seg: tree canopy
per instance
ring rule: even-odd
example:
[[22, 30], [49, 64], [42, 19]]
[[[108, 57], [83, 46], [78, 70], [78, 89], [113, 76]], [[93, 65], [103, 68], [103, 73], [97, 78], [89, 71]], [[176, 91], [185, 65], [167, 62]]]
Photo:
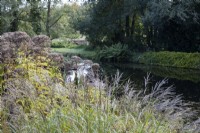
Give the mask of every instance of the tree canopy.
[[139, 51], [148, 50], [155, 50], [184, 51], [190, 52], [195, 51], [200, 51], [200, 27], [199, 23], [200, 7], [200, 1], [198, 0], [193, 1], [189, 0], [105, 0], [99, 0], [89, 5], [90, 8], [87, 8], [85, 15], [85, 18], [81, 19], [82, 20], [75, 24], [79, 25], [75, 27], [82, 32], [80, 33], [87, 35], [89, 41], [95, 46], [110, 45], [118, 43], [129, 44], [129, 47]]

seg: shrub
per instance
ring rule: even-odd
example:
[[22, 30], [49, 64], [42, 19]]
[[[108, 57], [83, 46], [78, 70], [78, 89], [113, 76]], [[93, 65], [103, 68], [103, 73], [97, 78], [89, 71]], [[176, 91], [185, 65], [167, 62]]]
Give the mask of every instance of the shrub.
[[[7, 64], [3, 64], [4, 71], [3, 72], [3, 86], [1, 89], [1, 94], [0, 94], [2, 102], [1, 106], [4, 110], [1, 110], [0, 114], [2, 118], [1, 122], [8, 126], [6, 123], [9, 123], [16, 127], [21, 127], [20, 123], [28, 117], [32, 117], [39, 112], [43, 117], [51, 110], [52, 106], [51, 106], [55, 101], [56, 94], [63, 88], [56, 89], [56, 86], [62, 86], [63, 80], [58, 68], [54, 65], [52, 63], [49, 59], [43, 56], [39, 56], [32, 58], [31, 56], [27, 56], [23, 53], [19, 53], [17, 59], [12, 63]], [[4, 126], [0, 128], [4, 128]]]
[[54, 48], [75, 48], [77, 45], [73, 43], [68, 40], [62, 39], [56, 39], [52, 40], [52, 42], [51, 47]]
[[122, 62], [131, 61], [129, 60], [131, 55], [129, 50], [128, 49], [128, 45], [118, 43], [118, 44], [113, 45], [109, 46], [111, 47], [105, 46], [100, 50], [96, 50], [99, 51], [96, 56], [97, 59], [101, 61], [117, 62]]

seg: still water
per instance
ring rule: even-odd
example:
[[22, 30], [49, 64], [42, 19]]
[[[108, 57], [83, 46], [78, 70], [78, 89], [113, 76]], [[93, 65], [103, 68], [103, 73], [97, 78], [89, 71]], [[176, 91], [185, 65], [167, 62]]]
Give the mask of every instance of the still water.
[[200, 111], [200, 70], [187, 69], [175, 68], [168, 67], [150, 66], [145, 65], [141, 64], [116, 64], [102, 63], [101, 65], [107, 76], [108, 75], [114, 75], [118, 69], [123, 75], [122, 80], [131, 79], [136, 86], [136, 88], [144, 88], [144, 77], [146, 77], [147, 73], [151, 73], [151, 85], [153, 85], [157, 82], [165, 78], [169, 79], [168, 80], [168, 86], [172, 85], [174, 86], [174, 90], [178, 96], [178, 94], [181, 94], [183, 98], [186, 101], [193, 104], [195, 109], [197, 109], [199, 113]]

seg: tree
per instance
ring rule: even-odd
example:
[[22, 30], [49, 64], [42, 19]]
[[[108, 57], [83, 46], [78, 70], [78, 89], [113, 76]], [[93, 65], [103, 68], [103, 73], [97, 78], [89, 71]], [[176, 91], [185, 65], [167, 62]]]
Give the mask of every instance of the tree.
[[36, 34], [40, 34], [41, 32], [41, 21], [42, 17], [40, 16], [42, 15], [41, 8], [43, 7], [40, 7], [40, 2], [42, 1], [38, 0], [27, 0], [30, 4], [30, 18], [29, 16], [31, 24], [33, 28], [33, 30]]
[[47, 36], [50, 36], [50, 28], [55, 25], [62, 16], [62, 14], [58, 16], [53, 16], [55, 17], [51, 18], [51, 14], [52, 6], [54, 6], [59, 2], [61, 1], [59, 0], [46, 0], [47, 4], [47, 8], [46, 23], [46, 32]]
[[23, 3], [23, 0], [12, 0], [8, 1], [4, 0], [1, 0], [0, 2], [1, 8], [0, 6], [1, 11], [0, 12], [1, 12], [1, 16], [0, 23], [1, 30], [0, 32], [2, 33], [8, 31], [14, 31], [18, 30], [19, 21], [20, 15], [22, 11], [20, 9], [20, 5], [24, 4]]
[[151, 2], [143, 20], [144, 20], [144, 24], [147, 25], [152, 28], [150, 32], [150, 35], [149, 40], [155, 43], [151, 43], [151, 48], [154, 48], [158, 50], [163, 49], [173, 51], [196, 51], [195, 44], [195, 34], [193, 34], [192, 30], [195, 31], [197, 30], [191, 27], [192, 25], [199, 29], [199, 24], [192, 20], [198, 19], [198, 17], [195, 17], [194, 12], [196, 15], [196, 10], [192, 8], [194, 5], [193, 1], [187, 0], [183, 0], [181, 1], [177, 0], [171, 1], [165, 0], [157, 1], [155, 0]]

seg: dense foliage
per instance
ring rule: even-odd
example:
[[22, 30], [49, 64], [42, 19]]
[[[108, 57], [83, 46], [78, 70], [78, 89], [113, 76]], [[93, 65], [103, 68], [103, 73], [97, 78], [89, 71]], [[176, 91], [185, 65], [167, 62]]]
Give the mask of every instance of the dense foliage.
[[16, 0], [5, 1], [7, 0], [0, 0], [0, 33], [19, 30], [27, 32], [31, 35], [40, 34], [46, 34], [54, 38], [63, 37], [72, 38], [76, 38], [80, 36], [77, 30], [86, 35], [88, 40], [95, 46], [100, 46], [118, 44], [116, 43], [128, 44], [130, 48], [136, 51], [144, 51], [149, 50], [158, 51], [162, 50], [171, 51], [184, 51], [189, 52], [200, 51], [199, 42], [200, 44], [200, 26], [199, 21], [200, 7], [199, 9], [200, 1], [198, 0], [193, 1], [189, 0], [117, 0], [119, 1], [111, 0], [102, 0], [85, 2], [83, 5], [71, 4], [64, 4], [64, 6], [60, 0]]
[[187, 51], [200, 51], [200, 45], [199, 47], [200, 39], [200, 27], [199, 22], [200, 6], [200, 1], [198, 0], [193, 1], [189, 0], [117, 0], [99, 0], [91, 4], [86, 6], [82, 15], [86, 16], [79, 19], [81, 20], [76, 27], [82, 33], [88, 36], [89, 41], [96, 46], [97, 45], [101, 46], [106, 44], [109, 45], [116, 43], [122, 43], [129, 44], [129, 48], [132, 48], [138, 51], [151, 50]]
[[116, 62], [123, 62], [132, 61], [130, 60], [131, 54], [129, 50], [128, 51], [128, 47], [127, 45], [123, 45], [119, 43], [117, 44], [109, 46], [111, 47], [105, 46], [100, 50], [101, 49], [97, 50], [96, 59], [100, 60], [101, 61]]

